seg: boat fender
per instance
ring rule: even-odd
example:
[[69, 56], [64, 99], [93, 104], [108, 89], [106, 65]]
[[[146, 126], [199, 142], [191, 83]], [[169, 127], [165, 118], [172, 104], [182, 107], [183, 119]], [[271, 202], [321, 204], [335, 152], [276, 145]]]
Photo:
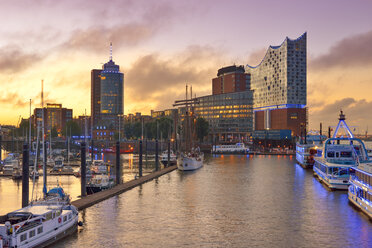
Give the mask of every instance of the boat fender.
[[58, 219], [58, 223], [61, 223], [62, 220], [60, 216]]
[[79, 221], [78, 224], [79, 226], [83, 226], [83, 222], [81, 221]]

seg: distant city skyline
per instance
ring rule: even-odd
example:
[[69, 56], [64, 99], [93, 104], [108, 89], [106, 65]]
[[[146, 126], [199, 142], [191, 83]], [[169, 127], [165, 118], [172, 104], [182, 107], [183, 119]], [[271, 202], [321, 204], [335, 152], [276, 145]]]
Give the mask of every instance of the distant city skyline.
[[124, 114], [139, 112], [149, 114], [151, 109], [157, 110], [170, 108], [174, 100], [184, 98], [184, 84], [191, 84], [197, 96], [212, 94], [211, 82], [219, 68], [233, 64], [254, 66], [260, 63], [268, 47], [280, 45], [287, 37], [294, 39], [306, 31], [308, 36], [308, 70], [307, 85], [310, 128], [317, 129], [321, 120], [324, 126], [336, 125], [340, 107], [344, 110], [349, 125], [358, 126], [361, 132], [372, 128], [372, 117], [369, 113], [372, 106], [371, 75], [372, 63], [372, 17], [369, 12], [372, 8], [372, 2], [362, 1], [313, 1], [309, 2], [289, 1], [181, 1], [113, 1], [109, 4], [99, 1], [43, 1], [33, 2], [23, 0], [14, 2], [3, 2], [0, 19], [4, 24], [0, 32], [0, 80], [1, 84], [0, 103], [0, 124], [16, 124], [20, 115], [27, 119], [29, 98], [33, 100], [33, 108], [40, 107], [40, 97], [41, 79], [44, 79], [45, 103], [59, 103], [74, 110], [74, 115], [82, 115], [85, 109], [90, 110], [90, 70], [99, 67], [109, 59], [109, 46], [112, 41], [114, 61], [121, 66], [121, 71], [126, 72]]

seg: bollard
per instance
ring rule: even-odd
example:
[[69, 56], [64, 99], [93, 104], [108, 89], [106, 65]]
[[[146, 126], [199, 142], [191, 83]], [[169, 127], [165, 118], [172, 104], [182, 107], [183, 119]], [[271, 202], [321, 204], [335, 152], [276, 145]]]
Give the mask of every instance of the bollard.
[[158, 141], [156, 138], [155, 145], [155, 170], [157, 171], [159, 170], [159, 166], [158, 151], [159, 153], [158, 149], [159, 151], [158, 146]]
[[167, 167], [170, 166], [170, 140], [168, 140], [168, 150], [167, 163]]
[[142, 152], [143, 154], [142, 147], [142, 140], [140, 140], [139, 143], [139, 177], [142, 177]]
[[23, 208], [29, 205], [29, 157], [28, 144], [24, 144], [23, 147], [23, 157], [22, 161], [23, 165], [22, 164], [23, 169], [22, 176], [22, 208]]
[[81, 142], [81, 198], [86, 196], [86, 144], [85, 142]]
[[117, 185], [121, 183], [120, 162], [120, 141], [117, 141], [116, 146], [116, 183]]

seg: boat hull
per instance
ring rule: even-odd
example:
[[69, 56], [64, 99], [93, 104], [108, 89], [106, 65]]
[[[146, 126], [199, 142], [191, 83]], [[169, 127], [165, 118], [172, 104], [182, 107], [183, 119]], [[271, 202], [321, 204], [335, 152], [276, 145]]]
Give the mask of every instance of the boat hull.
[[202, 167], [203, 165], [203, 156], [199, 158], [201, 159], [197, 159], [193, 157], [189, 158], [190, 157], [186, 157], [178, 159], [177, 164], [178, 169], [182, 171], [189, 171], [196, 170]]
[[[170, 160], [169, 166], [176, 165], [177, 164], [177, 160]], [[162, 162], [164, 166], [168, 166], [168, 160], [161, 160], [161, 162]]]
[[[349, 188], [348, 194], [348, 198], [349, 202], [351, 202], [356, 208], [360, 210], [369, 217], [369, 218], [372, 222], [372, 207], [367, 204], [360, 198], [354, 193], [350, 191], [350, 189]], [[350, 187], [352, 187], [351, 185]]]
[[348, 188], [350, 184], [348, 179], [347, 178], [333, 179], [328, 178], [328, 176], [317, 168], [315, 167], [313, 167], [314, 172], [314, 176], [315, 176], [330, 189], [333, 190], [348, 190]]
[[303, 168], [307, 169], [312, 168], [314, 164], [314, 160], [313, 158], [311, 159], [306, 158], [304, 155], [297, 153], [296, 152], [296, 157], [297, 163], [303, 167]]
[[29, 246], [32, 247], [47, 247], [55, 243], [72, 234], [76, 232], [77, 231], [78, 223], [78, 218], [77, 215], [75, 219], [73, 225], [63, 230], [59, 233], [55, 235], [53, 235], [46, 241], [40, 244], [33, 246]]
[[86, 189], [87, 194], [90, 195], [88, 194], [93, 194], [99, 192], [103, 190], [109, 189], [111, 187], [99, 186], [87, 186]]

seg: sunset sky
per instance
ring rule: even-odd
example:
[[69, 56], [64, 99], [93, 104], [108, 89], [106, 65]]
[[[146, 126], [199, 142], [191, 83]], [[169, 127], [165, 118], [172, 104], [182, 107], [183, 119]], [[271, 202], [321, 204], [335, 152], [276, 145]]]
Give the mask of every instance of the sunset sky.
[[16, 124], [20, 115], [26, 118], [29, 112], [29, 99], [33, 99], [33, 108], [40, 105], [41, 79], [44, 79], [45, 101], [49, 103], [62, 103], [64, 107], [73, 108], [74, 116], [83, 115], [85, 108], [90, 115], [90, 69], [100, 68], [109, 58], [109, 43], [113, 42], [113, 58], [124, 74], [125, 114], [137, 112], [149, 114], [151, 109], [159, 110], [171, 107], [174, 100], [183, 98], [185, 83], [193, 84], [193, 91], [199, 96], [211, 94], [211, 79], [215, 77], [218, 69], [232, 64], [255, 65], [262, 59], [269, 45], [280, 45], [287, 36], [294, 39], [307, 31], [309, 123], [311, 128], [318, 129], [319, 121], [323, 121], [323, 126], [336, 125], [338, 112], [343, 108], [349, 124], [357, 127], [358, 132], [364, 132], [367, 127], [372, 131], [372, 1], [365, 0], [311, 1], [294, 0], [290, 1], [232, 1], [211, 0], [167, 1], [113, 0], [109, 1], [77, 0], [23, 0], [9, 1], [1, 0], [0, 19], [2, 25], [0, 32], [0, 124]]

